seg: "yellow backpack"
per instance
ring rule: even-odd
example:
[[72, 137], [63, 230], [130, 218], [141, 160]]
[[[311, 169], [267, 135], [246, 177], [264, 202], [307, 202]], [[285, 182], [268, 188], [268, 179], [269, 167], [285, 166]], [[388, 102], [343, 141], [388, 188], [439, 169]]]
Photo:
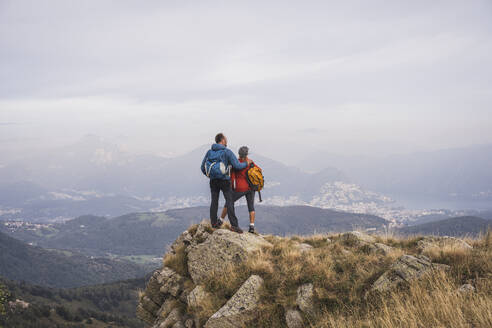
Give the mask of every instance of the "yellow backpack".
[[253, 164], [252, 163], [246, 174], [248, 182], [250, 186], [253, 191], [257, 191], [259, 195], [259, 201], [262, 202], [261, 192], [259, 192], [263, 189], [264, 185], [264, 177], [261, 168]]

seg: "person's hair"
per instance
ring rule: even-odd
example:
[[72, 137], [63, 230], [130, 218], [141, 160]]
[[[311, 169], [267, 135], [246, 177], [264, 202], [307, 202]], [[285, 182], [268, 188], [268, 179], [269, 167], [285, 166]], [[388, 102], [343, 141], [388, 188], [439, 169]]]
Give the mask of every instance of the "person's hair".
[[215, 137], [215, 141], [216, 143], [220, 143], [225, 137], [223, 133], [218, 133]]
[[247, 157], [249, 152], [249, 148], [247, 146], [243, 146], [241, 147], [240, 147], [238, 151], [239, 157], [243, 159]]

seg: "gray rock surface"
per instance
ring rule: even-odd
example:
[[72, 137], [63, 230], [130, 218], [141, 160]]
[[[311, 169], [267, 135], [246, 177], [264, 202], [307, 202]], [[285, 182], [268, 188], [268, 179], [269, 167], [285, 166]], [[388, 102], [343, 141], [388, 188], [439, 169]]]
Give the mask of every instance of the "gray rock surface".
[[172, 253], [176, 253], [177, 249], [181, 247], [186, 247], [190, 245], [193, 239], [193, 236], [186, 230], [171, 244], [170, 248]]
[[286, 311], [285, 318], [286, 324], [288, 328], [303, 328], [304, 324], [303, 319], [301, 313], [297, 310], [294, 309], [290, 309]]
[[187, 302], [188, 306], [193, 307], [200, 307], [206, 300], [210, 298], [210, 297], [209, 293], [205, 291], [204, 287], [200, 285], [198, 285], [188, 294], [187, 298]]
[[136, 312], [137, 317], [146, 323], [150, 325], [152, 325], [156, 319], [156, 315], [152, 313], [145, 309], [141, 303], [137, 305]]
[[424, 256], [415, 257], [410, 255], [403, 255], [396, 260], [391, 266], [389, 270], [387, 271], [374, 282], [371, 288], [371, 291], [375, 291], [384, 292], [392, 289], [403, 283], [407, 283], [415, 279], [419, 278], [424, 274], [433, 269], [444, 269], [448, 266], [436, 264], [432, 264], [428, 258]]
[[177, 323], [181, 322], [182, 316], [181, 311], [177, 308], [175, 308], [169, 313], [165, 320], [160, 323], [158, 327], [161, 328], [170, 328], [174, 326]]
[[157, 279], [161, 286], [159, 290], [160, 290], [161, 294], [164, 294], [168, 293], [175, 297], [177, 297], [181, 291], [183, 286], [182, 285], [184, 281], [184, 277], [183, 277], [171, 269], [164, 267], [161, 272]]
[[218, 229], [211, 234], [204, 242], [199, 244], [190, 246], [188, 253], [188, 270], [195, 284], [199, 284], [215, 274], [222, 274], [230, 265], [237, 265], [247, 260], [249, 256], [257, 252], [263, 247], [272, 246], [264, 238], [258, 235], [247, 233], [240, 234], [224, 229]]
[[308, 314], [312, 314], [314, 310], [314, 287], [312, 283], [308, 283], [298, 287], [297, 292], [296, 304], [297, 304], [301, 311]]
[[146, 287], [146, 293], [145, 291], [146, 296], [153, 300], [156, 304], [160, 304], [164, 301], [165, 295], [159, 291], [162, 284], [162, 281], [163, 277], [161, 277], [161, 272], [162, 271], [158, 270], [153, 273], [153, 274], [149, 280]]
[[260, 296], [259, 292], [261, 287], [263, 284], [263, 279], [257, 275], [252, 275], [242, 285], [226, 304], [214, 314], [210, 318], [205, 325], [205, 328], [220, 328], [243, 327], [248, 322], [254, 319]]
[[173, 328], [186, 328], [184, 324], [182, 323], [184, 322], [179, 321], [175, 323], [172, 327]]
[[171, 297], [170, 297], [166, 299], [166, 300], [162, 305], [158, 312], [157, 313], [157, 317], [161, 319], [165, 319], [171, 312], [175, 307], [177, 303], [177, 300]]
[[313, 246], [310, 245], [306, 243], [299, 243], [301, 244], [297, 244], [296, 246], [299, 250], [302, 253], [310, 251], [313, 249]]
[[157, 311], [159, 311], [160, 307], [160, 305], [152, 301], [148, 296], [144, 296], [140, 301], [140, 303], [144, 309], [153, 314], [156, 315]]
[[458, 290], [458, 292], [463, 293], [472, 293], [476, 290], [474, 286], [470, 284], [463, 284]]

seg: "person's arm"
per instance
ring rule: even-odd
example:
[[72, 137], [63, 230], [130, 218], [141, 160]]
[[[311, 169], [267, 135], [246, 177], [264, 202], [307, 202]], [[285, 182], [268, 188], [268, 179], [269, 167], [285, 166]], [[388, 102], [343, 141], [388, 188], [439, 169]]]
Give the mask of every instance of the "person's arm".
[[206, 173], [204, 165], [208, 156], [208, 150], [204, 157], [201, 165], [201, 170], [204, 175], [206, 175]]
[[247, 167], [248, 164], [245, 162], [241, 163], [234, 154], [231, 150], [227, 149], [226, 153], [230, 165], [231, 164], [235, 170], [241, 170]]

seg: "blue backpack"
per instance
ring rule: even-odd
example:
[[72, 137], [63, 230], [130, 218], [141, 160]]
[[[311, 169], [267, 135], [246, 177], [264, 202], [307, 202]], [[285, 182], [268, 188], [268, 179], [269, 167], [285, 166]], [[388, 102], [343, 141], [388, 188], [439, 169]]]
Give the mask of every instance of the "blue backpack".
[[204, 171], [205, 175], [211, 179], [227, 179], [230, 175], [230, 167], [226, 165], [226, 158], [225, 149], [215, 151], [210, 149], [207, 153], [206, 158], [204, 165]]

